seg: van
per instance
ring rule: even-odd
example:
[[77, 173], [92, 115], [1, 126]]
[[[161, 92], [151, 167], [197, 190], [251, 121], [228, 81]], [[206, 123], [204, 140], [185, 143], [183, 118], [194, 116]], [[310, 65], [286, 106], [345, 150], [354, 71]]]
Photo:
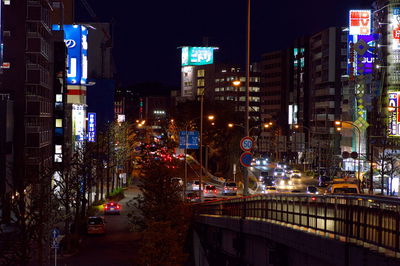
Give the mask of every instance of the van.
[[327, 193], [338, 194], [359, 194], [360, 192], [357, 184], [349, 183], [337, 183], [330, 185], [328, 189], [327, 188]]

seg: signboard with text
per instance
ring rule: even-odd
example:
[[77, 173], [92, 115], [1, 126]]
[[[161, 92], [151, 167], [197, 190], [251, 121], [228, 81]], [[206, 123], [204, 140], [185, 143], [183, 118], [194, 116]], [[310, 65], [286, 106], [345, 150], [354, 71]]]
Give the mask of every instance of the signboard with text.
[[179, 136], [179, 148], [182, 149], [199, 149], [199, 132], [197, 131], [180, 131]]
[[389, 101], [388, 106], [393, 108], [394, 109], [389, 112], [389, 133], [388, 131], [389, 136], [400, 136], [400, 132], [399, 128], [400, 126], [400, 122], [399, 109], [398, 111], [399, 105], [399, 98], [400, 92], [388, 92]]
[[349, 18], [350, 22], [350, 26], [349, 33], [351, 35], [370, 35], [371, 33], [371, 24], [372, 26], [371, 19], [371, 10], [350, 10]]
[[215, 47], [191, 47], [185, 46], [187, 47], [182, 47], [182, 66], [187, 66], [204, 65], [213, 64], [213, 54], [215, 49], [218, 49]]
[[88, 142], [96, 142], [96, 113], [88, 113]]

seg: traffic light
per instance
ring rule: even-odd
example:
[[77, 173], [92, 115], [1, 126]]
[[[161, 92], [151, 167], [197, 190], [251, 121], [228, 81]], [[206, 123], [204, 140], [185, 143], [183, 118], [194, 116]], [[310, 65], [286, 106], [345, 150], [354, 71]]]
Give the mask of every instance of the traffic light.
[[335, 127], [337, 131], [341, 131], [342, 129], [342, 122], [340, 121], [336, 121], [334, 122], [335, 126]]

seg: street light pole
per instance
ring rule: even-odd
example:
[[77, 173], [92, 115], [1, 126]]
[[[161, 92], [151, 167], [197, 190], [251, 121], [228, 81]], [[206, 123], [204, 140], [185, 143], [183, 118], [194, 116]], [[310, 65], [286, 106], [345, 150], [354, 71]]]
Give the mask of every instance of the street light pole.
[[[249, 98], [250, 94], [249, 90], [250, 84], [250, 41], [251, 9], [251, 0], [247, 0], [247, 28], [246, 49], [246, 97], [245, 118], [245, 137], [250, 135], [249, 134]], [[248, 170], [246, 167], [244, 170], [244, 188], [243, 195], [246, 196], [249, 194], [249, 187]]]

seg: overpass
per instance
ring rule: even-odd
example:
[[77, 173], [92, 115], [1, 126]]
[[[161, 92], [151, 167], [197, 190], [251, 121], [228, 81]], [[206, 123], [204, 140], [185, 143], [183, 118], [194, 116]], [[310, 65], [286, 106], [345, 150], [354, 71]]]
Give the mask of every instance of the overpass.
[[195, 206], [194, 245], [194, 258], [197, 265], [329, 265], [400, 265], [400, 199], [374, 196], [356, 195], [318, 195], [285, 193], [267, 195], [260, 195], [202, 203]]

